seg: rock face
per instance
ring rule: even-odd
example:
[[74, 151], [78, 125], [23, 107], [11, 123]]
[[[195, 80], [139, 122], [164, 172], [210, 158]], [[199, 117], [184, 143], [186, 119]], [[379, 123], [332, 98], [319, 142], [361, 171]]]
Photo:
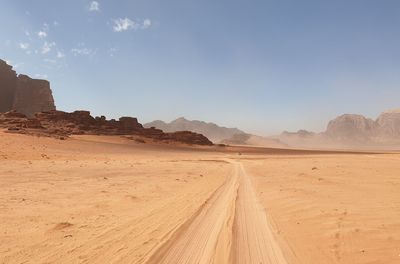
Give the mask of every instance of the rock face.
[[145, 128], [140, 124], [136, 118], [130, 117], [122, 117], [118, 120], [107, 120], [104, 116], [98, 117], [92, 117], [89, 111], [77, 111], [70, 113], [59, 111], [37, 112], [33, 118], [29, 118], [23, 114], [13, 111], [0, 114], [0, 127], [7, 128], [10, 132], [35, 135], [56, 137], [57, 138], [65, 138], [71, 135], [80, 135], [84, 134], [95, 135], [129, 135], [154, 140], [152, 141], [175, 142], [197, 145], [212, 145], [214, 144], [203, 135], [187, 131], [176, 132], [172, 133], [165, 133], [161, 130], [154, 128]]
[[33, 117], [36, 112], [50, 111], [56, 109], [49, 82], [45, 80], [32, 79], [25, 75], [21, 75], [17, 76], [16, 72], [12, 69], [13, 68], [4, 61], [0, 60], [0, 112], [5, 112], [13, 110], [24, 114], [29, 117]]
[[12, 109], [13, 109], [28, 116], [33, 116], [37, 112], [41, 112], [55, 110], [55, 106], [54, 101], [50, 87], [50, 83], [45, 80], [35, 80], [25, 75], [18, 75], [17, 88], [15, 94], [14, 101]]
[[384, 112], [380, 115], [376, 121], [376, 124], [378, 128], [378, 134], [382, 136], [382, 137], [399, 138], [400, 140], [400, 109], [396, 110], [392, 110]]
[[310, 132], [300, 132], [294, 133], [284, 132], [279, 137], [280, 140], [292, 146], [301, 147], [313, 146], [314, 147], [327, 147], [325, 146], [336, 147], [338, 146], [343, 147], [349, 146], [354, 147], [394, 147], [400, 145], [400, 110], [395, 110], [385, 111], [375, 120], [356, 114], [345, 114], [340, 116], [329, 122], [326, 131], [318, 134]]
[[340, 116], [333, 120], [329, 122], [325, 134], [330, 137], [340, 140], [349, 140], [364, 141], [375, 135], [377, 131], [377, 125], [374, 120], [365, 117], [361, 115], [349, 114], [344, 115]]
[[237, 134], [244, 134], [244, 132], [236, 128], [231, 128], [221, 127], [213, 123], [208, 123], [201, 121], [195, 120], [191, 121], [181, 117], [169, 123], [165, 123], [165, 122], [158, 120], [150, 123], [144, 124], [144, 127], [154, 127], [162, 130], [166, 132], [187, 131], [191, 131], [197, 133], [203, 134], [208, 138], [215, 143], [227, 139], [231, 138]]
[[11, 110], [14, 102], [14, 98], [17, 85], [17, 76], [15, 71], [13, 71], [12, 66], [8, 65], [5, 61], [1, 60], [0, 61], [0, 112], [5, 112]]
[[332, 138], [347, 141], [370, 143], [368, 142], [379, 143], [400, 141], [400, 110], [392, 110], [384, 112], [375, 120], [370, 119], [360, 115], [343, 115], [329, 122], [327, 129], [325, 133], [328, 136]]

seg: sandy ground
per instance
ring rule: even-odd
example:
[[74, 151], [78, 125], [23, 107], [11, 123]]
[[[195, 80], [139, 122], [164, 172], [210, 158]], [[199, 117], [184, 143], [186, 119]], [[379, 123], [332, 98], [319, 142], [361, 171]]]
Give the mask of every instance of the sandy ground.
[[331, 155], [253, 158], [243, 161], [249, 173], [256, 183], [258, 195], [267, 211], [270, 222], [274, 223], [281, 238], [289, 244], [299, 263], [400, 263], [400, 155], [362, 155]]
[[400, 154], [337, 154], [272, 150], [256, 150], [228, 148], [224, 151], [219, 148], [190, 148], [136, 143], [119, 137], [77, 137], [64, 141], [52, 139], [0, 133], [0, 263], [400, 263]]

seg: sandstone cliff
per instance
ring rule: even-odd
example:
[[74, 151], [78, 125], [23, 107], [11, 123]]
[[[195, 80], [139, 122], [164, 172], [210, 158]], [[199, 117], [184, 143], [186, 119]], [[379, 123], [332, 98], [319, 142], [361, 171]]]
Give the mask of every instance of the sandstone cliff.
[[0, 61], [0, 112], [5, 112], [11, 110], [13, 105], [17, 83], [17, 76], [15, 71], [13, 71], [12, 66], [8, 65], [5, 61], [1, 60]]
[[29, 117], [33, 117], [36, 112], [50, 111], [56, 109], [49, 82], [45, 80], [32, 79], [25, 75], [17, 75], [10, 65], [9, 65], [4, 61], [0, 60], [0, 112], [6, 112], [12, 110], [22, 113]]

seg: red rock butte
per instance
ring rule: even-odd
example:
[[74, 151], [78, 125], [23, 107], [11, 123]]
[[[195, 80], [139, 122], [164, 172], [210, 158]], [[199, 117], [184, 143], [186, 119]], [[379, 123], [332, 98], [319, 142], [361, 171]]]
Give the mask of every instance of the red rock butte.
[[5, 112], [15, 110], [29, 117], [33, 117], [36, 112], [48, 111], [55, 110], [56, 108], [49, 82], [45, 80], [41, 80], [33, 79], [26, 75], [17, 75], [13, 68], [4, 61], [0, 59], [0, 79], [2, 80], [0, 83], [0, 112]]

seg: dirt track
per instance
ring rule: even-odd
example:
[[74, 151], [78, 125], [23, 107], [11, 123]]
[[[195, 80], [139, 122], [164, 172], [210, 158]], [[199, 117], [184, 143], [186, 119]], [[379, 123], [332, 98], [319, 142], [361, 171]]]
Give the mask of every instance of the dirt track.
[[147, 263], [239, 263], [243, 264], [250, 263], [287, 263], [285, 258], [276, 240], [269, 224], [262, 205], [259, 203], [250, 178], [246, 173], [241, 163], [234, 162], [232, 175], [220, 188], [216, 190], [205, 204], [198, 210], [196, 214], [177, 230], [172, 235], [168, 241], [160, 247]]

